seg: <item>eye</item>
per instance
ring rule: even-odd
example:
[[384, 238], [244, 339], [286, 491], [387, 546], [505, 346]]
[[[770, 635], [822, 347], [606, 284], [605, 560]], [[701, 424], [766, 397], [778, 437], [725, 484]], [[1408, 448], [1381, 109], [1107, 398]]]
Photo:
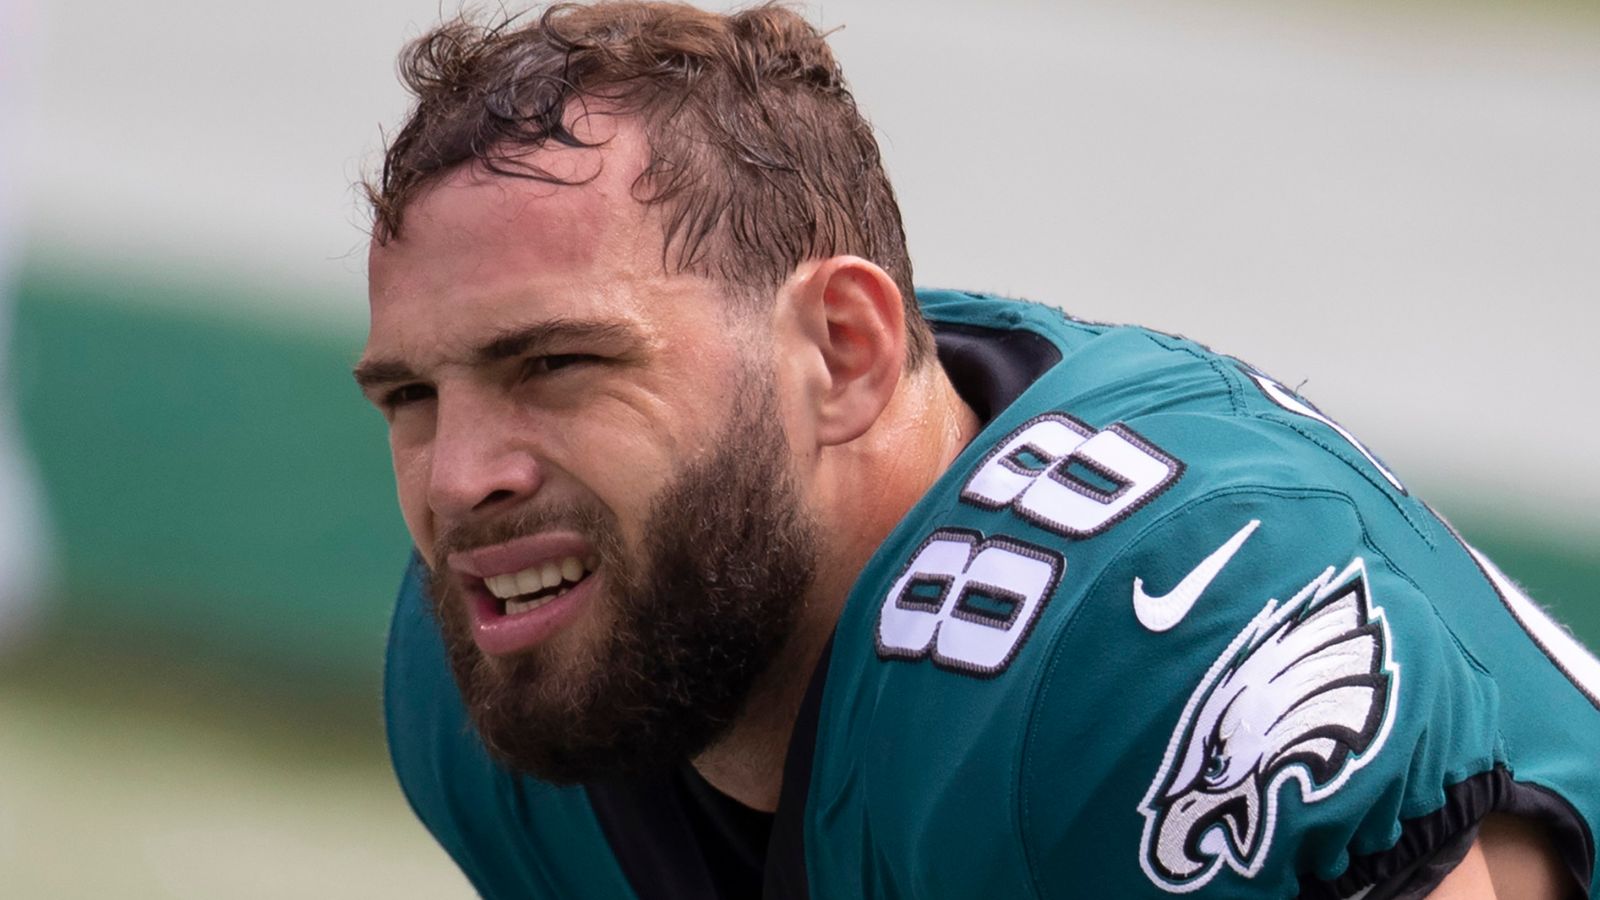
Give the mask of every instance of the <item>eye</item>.
[[548, 354], [531, 357], [524, 363], [522, 375], [526, 378], [549, 374], [561, 370], [597, 361], [600, 358], [589, 354], [570, 353], [572, 354]]
[[397, 387], [382, 396], [382, 406], [391, 412], [413, 403], [432, 399], [435, 393], [432, 386], [420, 383], [411, 383]]
[[1206, 756], [1201, 775], [1202, 779], [1209, 785], [1215, 786], [1221, 781], [1227, 768], [1223, 750], [1220, 746], [1212, 745], [1206, 749]]

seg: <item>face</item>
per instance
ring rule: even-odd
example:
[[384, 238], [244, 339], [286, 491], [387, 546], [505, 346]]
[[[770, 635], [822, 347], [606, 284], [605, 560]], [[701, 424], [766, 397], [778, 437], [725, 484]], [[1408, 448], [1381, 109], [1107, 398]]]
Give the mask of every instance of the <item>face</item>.
[[555, 781], [583, 780], [692, 756], [731, 722], [788, 635], [811, 580], [817, 540], [801, 509], [761, 322], [731, 310], [715, 284], [696, 276], [663, 272], [660, 225], [631, 195], [631, 180], [644, 164], [643, 140], [624, 123], [613, 123], [604, 148], [540, 151], [535, 162], [564, 176], [595, 177], [578, 186], [554, 186], [466, 169], [450, 174], [409, 208], [403, 237], [371, 250], [371, 333], [357, 379], [386, 416], [402, 511], [413, 539], [433, 572], [431, 589], [458, 684], [487, 745], [514, 765]]

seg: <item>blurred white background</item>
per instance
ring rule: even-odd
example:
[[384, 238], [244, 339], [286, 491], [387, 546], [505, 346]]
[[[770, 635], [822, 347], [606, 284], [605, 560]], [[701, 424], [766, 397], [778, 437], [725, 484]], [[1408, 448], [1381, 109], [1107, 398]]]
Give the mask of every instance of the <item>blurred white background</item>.
[[[1600, 420], [1589, 414], [1600, 376], [1589, 342], [1600, 326], [1600, 14], [1593, 5], [1195, 2], [835, 2], [813, 4], [813, 20], [840, 29], [832, 41], [881, 140], [903, 204], [920, 283], [1004, 292], [1057, 304], [1082, 317], [1139, 323], [1185, 334], [1250, 361], [1306, 393], [1385, 453], [1400, 473], [1447, 490], [1489, 488], [1600, 524]], [[437, 19], [438, 3], [286, 0], [276, 4], [202, 4], [187, 0], [134, 4], [42, 2], [35, 10], [33, 120], [22, 162], [29, 241], [42, 251], [177, 267], [223, 267], [289, 286], [282, 309], [357, 328], [363, 317], [364, 215], [351, 188], [407, 105], [392, 74], [395, 48]]]

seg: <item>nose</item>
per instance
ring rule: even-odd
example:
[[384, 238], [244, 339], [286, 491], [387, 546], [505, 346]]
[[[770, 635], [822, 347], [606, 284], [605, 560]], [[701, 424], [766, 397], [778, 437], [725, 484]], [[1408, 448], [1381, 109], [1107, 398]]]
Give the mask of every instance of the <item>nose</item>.
[[530, 435], [516, 410], [462, 393], [448, 394], [440, 392], [432, 445], [428, 501], [435, 516], [444, 521], [456, 521], [515, 506], [531, 497], [542, 484], [542, 468], [534, 451]]

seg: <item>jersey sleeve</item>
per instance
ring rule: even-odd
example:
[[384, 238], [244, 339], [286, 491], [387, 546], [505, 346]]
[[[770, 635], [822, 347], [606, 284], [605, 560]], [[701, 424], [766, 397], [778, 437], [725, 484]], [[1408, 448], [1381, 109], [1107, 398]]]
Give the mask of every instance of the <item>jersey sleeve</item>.
[[[1102, 566], [1063, 626], [1055, 628], [1023, 745], [1021, 827], [1036, 892], [1041, 896], [1161, 897], [1178, 894], [1235, 898], [1402, 896], [1428, 891], [1465, 853], [1480, 817], [1495, 809], [1530, 810], [1542, 799], [1565, 803], [1558, 789], [1518, 781], [1518, 759], [1505, 730], [1505, 685], [1516, 665], [1554, 669], [1535, 652], [1495, 660], [1498, 672], [1468, 650], [1458, 634], [1471, 622], [1506, 619], [1493, 591], [1446, 529], [1426, 530], [1399, 516], [1394, 527], [1373, 525], [1386, 511], [1361, 509], [1336, 490], [1256, 490], [1224, 491], [1187, 503], [1153, 522]], [[1567, 823], [1584, 831], [1581, 815]]]
[[494, 762], [474, 732], [451, 675], [442, 641], [425, 593], [425, 568], [414, 556], [401, 587], [390, 632], [384, 677], [384, 711], [391, 762], [403, 791], [414, 812], [484, 898], [583, 897], [630, 898], [634, 895], [612, 856], [582, 788], [554, 787], [513, 773]]

